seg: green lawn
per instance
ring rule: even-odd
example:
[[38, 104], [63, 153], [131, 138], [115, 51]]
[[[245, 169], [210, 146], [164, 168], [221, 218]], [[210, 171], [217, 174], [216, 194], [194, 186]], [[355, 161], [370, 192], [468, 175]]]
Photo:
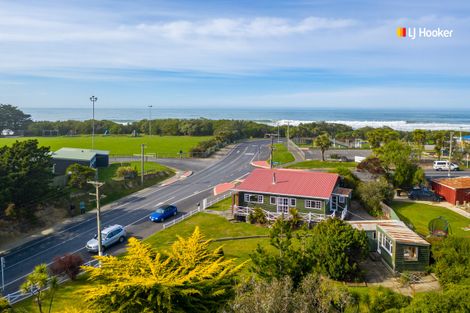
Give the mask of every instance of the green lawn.
[[357, 164], [354, 162], [339, 162], [329, 161], [311, 160], [307, 160], [309, 161], [304, 161], [295, 163], [285, 167], [288, 168], [307, 169], [324, 168], [329, 169], [341, 167], [356, 167]]
[[[269, 229], [262, 227], [246, 223], [233, 223], [222, 217], [212, 214], [204, 213], [200, 213], [187, 220], [160, 232], [156, 233], [145, 240], [157, 249], [167, 249], [177, 239], [177, 235], [184, 237], [188, 237], [194, 230], [196, 226], [199, 226], [202, 233], [209, 239], [258, 235], [269, 235]], [[229, 258], [237, 258], [238, 263], [249, 258], [249, 254], [253, 252], [258, 243], [269, 243], [269, 238], [257, 238], [255, 239], [231, 240], [211, 243], [212, 247], [223, 245], [224, 255]]]
[[293, 155], [288, 151], [286, 146], [281, 143], [277, 143], [279, 144], [274, 144], [273, 157], [273, 162], [275, 162], [278, 164], [282, 164], [289, 163], [295, 161], [295, 159]]
[[[177, 238], [177, 235], [185, 237], [189, 236], [197, 225], [201, 230], [207, 239], [245, 236], [256, 235], [268, 235], [269, 229], [245, 223], [231, 223], [227, 219], [211, 214], [203, 213], [199, 213], [172, 227], [156, 233], [145, 240], [145, 241], [160, 250], [168, 249]], [[75, 308], [79, 310], [84, 307], [79, 293], [80, 289], [88, 283], [85, 276], [81, 276], [78, 281], [66, 283], [61, 286], [55, 297], [52, 312], [62, 312], [67, 308]], [[215, 242], [211, 243], [211, 249], [222, 245], [224, 253], [227, 258], [236, 258], [236, 262], [239, 263], [249, 259], [249, 254], [253, 252], [256, 248], [258, 243], [268, 246], [269, 238], [254, 238], [256, 239], [233, 240]], [[38, 312], [36, 305], [31, 298], [15, 305], [16, 312]], [[248, 266], [246, 266], [241, 275], [248, 273]]]
[[[186, 153], [200, 142], [206, 140], [213, 138], [209, 136], [193, 137], [195, 136], [144, 136], [140, 137], [120, 136], [107, 136], [97, 135], [95, 138], [95, 143], [94, 147], [97, 149], [110, 151], [110, 154], [119, 155], [132, 155], [141, 153], [141, 144], [146, 144], [145, 153], [158, 153], [166, 157], [177, 157], [180, 150]], [[42, 146], [49, 146], [53, 152], [63, 147], [82, 148], [91, 148], [91, 136], [78, 136], [74, 137], [60, 136], [58, 137], [28, 137], [13, 139], [15, 138], [0, 138], [0, 146], [10, 145], [17, 140], [37, 139]]]
[[450, 210], [443, 207], [425, 204], [409, 202], [394, 201], [391, 206], [403, 222], [414, 226], [416, 232], [424, 236], [429, 235], [428, 225], [431, 220], [440, 216], [444, 217], [450, 224], [451, 228], [451, 233], [456, 236], [470, 238], [470, 231], [464, 231], [463, 227], [470, 227], [470, 219], [464, 217]]
[[232, 202], [232, 198], [230, 197], [227, 198], [218, 202], [207, 208], [207, 209], [217, 211], [225, 211], [231, 209]]

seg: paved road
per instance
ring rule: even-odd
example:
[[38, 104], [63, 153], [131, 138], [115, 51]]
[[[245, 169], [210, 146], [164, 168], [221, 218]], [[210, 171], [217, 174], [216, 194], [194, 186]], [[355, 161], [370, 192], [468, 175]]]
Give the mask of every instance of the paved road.
[[[130, 235], [139, 238], [145, 238], [161, 229], [161, 224], [156, 224], [149, 221], [148, 216], [159, 204], [170, 203], [177, 205], [180, 210], [180, 215], [195, 208], [196, 203], [200, 202], [206, 197], [212, 194], [213, 187], [217, 184], [234, 180], [247, 174], [252, 170], [250, 161], [258, 159], [260, 152], [262, 160], [268, 158], [267, 140], [254, 141], [242, 143], [238, 145], [222, 159], [192, 175], [186, 179], [164, 187], [154, 186], [141, 191], [112, 204], [112, 209], [102, 212], [102, 225], [120, 224], [126, 226]], [[71, 223], [56, 233], [35, 240], [13, 250], [4, 256], [6, 261], [5, 278], [5, 294], [16, 291], [26, 275], [38, 264], [51, 262], [55, 256], [60, 256], [66, 253], [80, 253], [86, 259], [90, 259], [90, 255], [84, 250], [84, 245], [96, 232], [96, 221], [95, 214], [90, 213], [85, 215], [82, 220]], [[115, 253], [123, 251], [123, 246], [117, 246], [108, 250], [107, 253]]]
[[[426, 177], [431, 178], [443, 178], [448, 177], [448, 172], [446, 171], [436, 171], [432, 169], [426, 169], [425, 172]], [[466, 170], [457, 171], [453, 171], [450, 173], [450, 177], [455, 177], [470, 176], [470, 169], [464, 169]]]
[[[330, 149], [325, 152], [325, 158], [329, 159], [332, 154], [336, 154], [340, 156], [344, 156], [353, 161], [355, 156], [367, 157], [371, 155], [372, 151], [371, 150], [357, 149]], [[307, 159], [321, 160], [321, 151], [318, 149], [310, 149], [304, 152]]]

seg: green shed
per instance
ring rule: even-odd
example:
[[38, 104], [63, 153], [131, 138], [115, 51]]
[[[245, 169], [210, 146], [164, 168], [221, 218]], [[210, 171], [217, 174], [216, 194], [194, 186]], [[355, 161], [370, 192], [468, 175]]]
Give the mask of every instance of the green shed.
[[402, 272], [406, 271], [421, 272], [426, 271], [430, 260], [430, 244], [425, 240], [406, 226], [404, 223], [397, 223], [393, 224], [377, 224], [377, 251], [388, 266], [395, 272]]

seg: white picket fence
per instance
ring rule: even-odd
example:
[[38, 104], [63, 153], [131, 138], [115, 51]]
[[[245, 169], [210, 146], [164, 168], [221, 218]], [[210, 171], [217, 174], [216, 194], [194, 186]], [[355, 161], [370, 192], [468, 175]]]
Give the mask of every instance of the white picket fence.
[[232, 192], [231, 191], [222, 194], [215, 197], [207, 198], [203, 200], [203, 209], [206, 209], [215, 204], [227, 198], [232, 196]]
[[[19, 302], [29, 298], [33, 296], [37, 293], [37, 288], [33, 288], [27, 292], [24, 292], [20, 290], [6, 295], [3, 297], [12, 305]], [[99, 261], [95, 259], [93, 259], [83, 264], [85, 266], [91, 266], [96, 267], [99, 265]], [[61, 284], [69, 280], [70, 279], [66, 276], [60, 276], [58, 279], [58, 283]], [[48, 287], [44, 289], [45, 290], [49, 289], [48, 288]]]
[[186, 213], [183, 215], [168, 222], [162, 225], [163, 229], [165, 229], [174, 225], [190, 217], [199, 212], [201, 212], [201, 209], [199, 208], [196, 209]]

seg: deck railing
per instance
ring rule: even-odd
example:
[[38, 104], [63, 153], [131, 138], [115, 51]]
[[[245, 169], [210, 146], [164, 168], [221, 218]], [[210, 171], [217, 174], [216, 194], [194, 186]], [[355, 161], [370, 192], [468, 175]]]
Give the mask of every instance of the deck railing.
[[[328, 218], [331, 218], [335, 216], [335, 213], [329, 214], [330, 215], [324, 214], [311, 212], [307, 213], [299, 212], [299, 214], [304, 221], [309, 223], [314, 222], [319, 222]], [[261, 209], [266, 217], [267, 220], [271, 222], [274, 221], [282, 216], [286, 219], [290, 219], [292, 217], [290, 213], [274, 212]], [[238, 206], [234, 206], [234, 215], [241, 216], [249, 216], [254, 210], [254, 208], [248, 207]]]
[[165, 229], [174, 225], [190, 217], [199, 212], [201, 212], [201, 209], [199, 208], [196, 209], [186, 213], [181, 216], [170, 221], [162, 225], [163, 229]]

